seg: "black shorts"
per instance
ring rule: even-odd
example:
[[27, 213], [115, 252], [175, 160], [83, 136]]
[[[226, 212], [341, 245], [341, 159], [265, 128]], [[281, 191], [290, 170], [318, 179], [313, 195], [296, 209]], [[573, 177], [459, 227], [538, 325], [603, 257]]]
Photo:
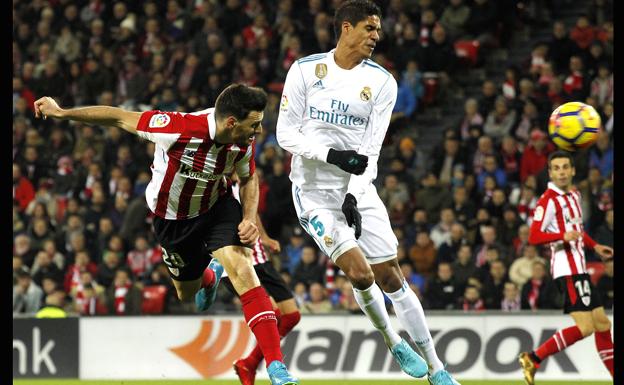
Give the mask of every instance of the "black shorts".
[[[255, 265], [254, 268], [261, 284], [272, 298], [278, 303], [289, 299], [294, 298], [286, 283], [281, 276], [270, 262], [267, 262]], [[239, 296], [233, 286], [229, 277], [224, 277], [221, 281], [233, 295]]]
[[560, 291], [563, 295], [564, 299], [564, 313], [566, 314], [577, 311], [591, 311], [596, 308], [602, 306], [599, 294], [591, 281], [589, 274], [577, 274], [579, 275], [564, 276], [556, 279]]
[[183, 220], [169, 220], [154, 216], [153, 226], [156, 237], [163, 249], [163, 261], [167, 266], [171, 277], [178, 281], [191, 281], [201, 277], [211, 258], [210, 253], [225, 246], [235, 245], [246, 246], [241, 243], [238, 233], [238, 226], [242, 219], [242, 205], [230, 194], [220, 197], [209, 211], [194, 218]]

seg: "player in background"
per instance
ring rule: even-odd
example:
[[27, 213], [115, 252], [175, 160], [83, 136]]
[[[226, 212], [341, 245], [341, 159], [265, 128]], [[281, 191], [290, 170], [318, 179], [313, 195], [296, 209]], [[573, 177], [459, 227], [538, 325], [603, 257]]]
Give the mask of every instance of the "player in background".
[[576, 325], [558, 331], [543, 344], [531, 352], [524, 352], [519, 355], [519, 360], [527, 385], [533, 385], [536, 371], [543, 360], [593, 333], [595, 337], [596, 348], [602, 361], [613, 377], [613, 343], [611, 333], [611, 323], [606, 314], [586, 268], [584, 246], [591, 247], [603, 260], [613, 258], [613, 248], [598, 244], [583, 230], [583, 222], [581, 198], [580, 192], [571, 184], [575, 171], [572, 155], [563, 151], [557, 151], [550, 154], [548, 160], [548, 170], [550, 181], [547, 189], [540, 198], [535, 210], [530, 230], [529, 240], [531, 244], [549, 244], [551, 250], [550, 271], [564, 297], [564, 313], [570, 314]]
[[[404, 372], [414, 377], [422, 377], [428, 374], [431, 384], [456, 384], [437, 356], [420, 301], [405, 281], [397, 262], [397, 240], [392, 230], [387, 211], [377, 193], [373, 182], [377, 175], [377, 162], [397, 96], [397, 83], [391, 74], [370, 58], [379, 39], [381, 28], [379, 7], [369, 0], [344, 1], [337, 9], [334, 18], [334, 27], [338, 42], [336, 48], [328, 52], [311, 55], [298, 60], [289, 68], [282, 96], [276, 132], [279, 145], [292, 154], [290, 179], [293, 183], [293, 200], [301, 226], [312, 236], [319, 247], [345, 274], [352, 283], [356, 300], [375, 328], [381, 332], [386, 344]], [[391, 300], [400, 323], [414, 341], [425, 358], [426, 363], [392, 327], [381, 288]]]
[[[269, 294], [277, 320], [280, 337], [285, 337], [300, 321], [301, 315], [290, 289], [273, 265], [267, 252], [265, 246], [273, 253], [278, 253], [282, 250], [279, 241], [271, 238], [267, 234], [259, 216], [257, 216], [256, 223], [260, 232], [260, 236], [253, 248], [252, 263], [261, 284]], [[235, 361], [233, 367], [242, 385], [254, 385], [256, 373], [258, 366], [264, 357], [258, 344], [256, 344], [248, 356]], [[238, 296], [226, 272], [222, 278], [224, 284], [231, 293]], [[231, 178], [233, 182], [232, 187], [234, 196], [238, 198], [239, 183], [235, 173]]]
[[[77, 121], [89, 124], [118, 127], [156, 144], [152, 167], [152, 177], [146, 190], [146, 198], [149, 208], [155, 215], [153, 225], [156, 236], [163, 250], [163, 259], [166, 264], [180, 300], [187, 301], [195, 297], [200, 311], [212, 303], [221, 271], [225, 268], [241, 300], [245, 317], [267, 360], [268, 374], [273, 385], [298, 384], [298, 380], [290, 375], [283, 362], [276, 317], [267, 293], [261, 286], [251, 262], [251, 248], [258, 237], [256, 218], [258, 202], [258, 180], [255, 174], [254, 149], [255, 135], [261, 133], [263, 114], [267, 101], [266, 93], [261, 89], [234, 84], [225, 88], [218, 97], [214, 108], [191, 114], [157, 111], [133, 112], [110, 106], [97, 106], [63, 109], [50, 97], [43, 97], [34, 102], [35, 116]], [[235, 169], [241, 180], [240, 194], [242, 205], [234, 198], [226, 178]], [[212, 285], [208, 287], [201, 286], [205, 270], [212, 272]], [[223, 266], [215, 262], [214, 269], [206, 269], [212, 253]]]

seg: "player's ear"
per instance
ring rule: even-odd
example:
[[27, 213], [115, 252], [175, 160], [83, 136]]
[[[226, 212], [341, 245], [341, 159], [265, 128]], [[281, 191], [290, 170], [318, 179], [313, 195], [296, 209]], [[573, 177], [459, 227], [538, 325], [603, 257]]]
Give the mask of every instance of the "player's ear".
[[236, 126], [237, 120], [232, 114], [225, 119], [225, 125], [227, 129], [232, 129]]
[[341, 27], [343, 35], [346, 32], [350, 31], [353, 27], [351, 23], [347, 21], [343, 21]]

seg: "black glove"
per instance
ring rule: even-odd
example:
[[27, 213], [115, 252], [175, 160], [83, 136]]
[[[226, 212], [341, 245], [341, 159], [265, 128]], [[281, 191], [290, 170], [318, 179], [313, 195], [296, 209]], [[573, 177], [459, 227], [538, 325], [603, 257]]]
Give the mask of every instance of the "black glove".
[[353, 150], [338, 150], [330, 149], [328, 153], [326, 161], [337, 166], [346, 172], [358, 175], [362, 175], [368, 165], [368, 157], [360, 154]]
[[361, 215], [357, 208], [357, 202], [355, 197], [351, 194], [347, 193], [344, 200], [342, 207], [342, 211], [345, 216], [346, 220], [349, 227], [355, 225], [355, 236], [357, 240], [361, 235]]

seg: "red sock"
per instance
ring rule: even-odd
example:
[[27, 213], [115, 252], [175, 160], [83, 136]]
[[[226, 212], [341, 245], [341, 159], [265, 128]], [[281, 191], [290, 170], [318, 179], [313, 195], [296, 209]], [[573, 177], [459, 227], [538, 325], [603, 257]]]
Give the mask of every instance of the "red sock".
[[[258, 343], [256, 343], [253, 349], [248, 356], [244, 359], [251, 367], [256, 368], [264, 357]], [[277, 319], [278, 331], [280, 335], [279, 331], [281, 319], [281, 314], [279, 309], [275, 308], [274, 311]]]
[[240, 296], [244, 315], [247, 322], [256, 339], [265, 359], [267, 367], [274, 360], [282, 361], [283, 358], [280, 347], [280, 339], [277, 327], [277, 321], [275, 313], [272, 309], [272, 305], [266, 291], [260, 285], [246, 292]]
[[300, 311], [295, 311], [290, 313], [281, 315], [280, 320], [278, 324], [278, 330], [281, 337], [284, 337], [297, 325], [301, 318]]
[[215, 282], [216, 278], [215, 274], [213, 270], [207, 267], [204, 271], [202, 278], [202, 287], [210, 288]]
[[534, 351], [537, 356], [542, 360], [543, 360], [549, 356], [563, 350], [583, 338], [581, 331], [577, 326], [572, 326], [558, 331], [543, 344]]
[[594, 333], [595, 337], [595, 341], [597, 350], [601, 359], [613, 378], [614, 373], [613, 369], [613, 365], [614, 347], [610, 330], [606, 331], [600, 332], [597, 331]]

